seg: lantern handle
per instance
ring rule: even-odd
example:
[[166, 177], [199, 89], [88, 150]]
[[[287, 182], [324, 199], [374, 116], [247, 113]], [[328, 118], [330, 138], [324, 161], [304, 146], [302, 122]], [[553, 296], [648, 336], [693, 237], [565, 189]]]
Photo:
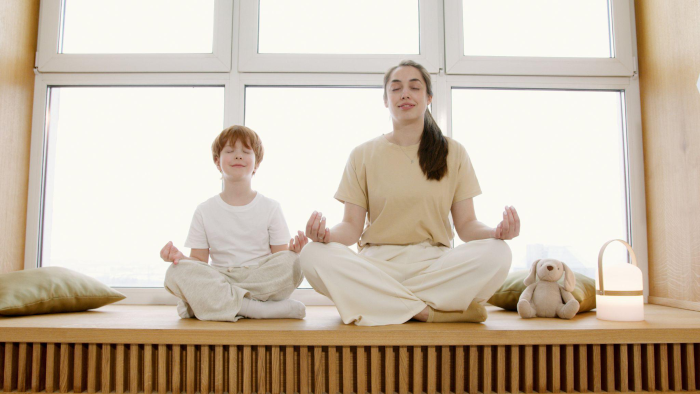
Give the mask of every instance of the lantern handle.
[[[617, 241], [625, 245], [631, 257], [631, 261], [634, 266], [638, 267], [635, 254], [631, 246], [626, 242], [622, 240], [618, 239], [614, 239], [605, 243], [602, 247], [599, 253], [598, 260], [598, 275], [600, 288], [597, 294], [601, 295], [605, 295], [606, 293], [604, 289], [603, 278], [603, 271], [602, 267], [603, 259], [603, 255], [606, 248], [610, 243]], [[614, 293], [620, 293], [619, 291]], [[622, 293], [618, 295], [623, 295]]]

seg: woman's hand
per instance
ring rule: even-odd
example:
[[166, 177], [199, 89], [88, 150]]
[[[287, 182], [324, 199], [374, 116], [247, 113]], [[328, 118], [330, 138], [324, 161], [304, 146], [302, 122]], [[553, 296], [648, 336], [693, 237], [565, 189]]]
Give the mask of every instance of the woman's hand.
[[520, 219], [514, 207], [510, 206], [511, 207], [506, 206], [503, 215], [503, 220], [499, 223], [494, 232], [493, 238], [505, 240], [509, 240], [514, 238], [518, 236], [520, 231]]
[[176, 264], [182, 259], [187, 257], [173, 245], [172, 241], [169, 241], [163, 248], [160, 252], [160, 256], [163, 260], [167, 262], [171, 262]]
[[296, 253], [300, 253], [304, 246], [309, 242], [307, 237], [305, 236], [303, 232], [299, 231], [298, 230], [298, 235], [291, 239], [289, 244], [288, 246], [288, 250]]
[[315, 242], [326, 243], [330, 242], [330, 229], [326, 227], [326, 218], [319, 212], [314, 211], [307, 223], [306, 230], [306, 236]]

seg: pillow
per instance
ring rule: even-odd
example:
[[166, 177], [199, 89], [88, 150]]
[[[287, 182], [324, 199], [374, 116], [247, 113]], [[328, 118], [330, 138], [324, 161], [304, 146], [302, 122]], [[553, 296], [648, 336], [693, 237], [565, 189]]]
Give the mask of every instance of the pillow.
[[[530, 270], [524, 270], [520, 271], [515, 271], [510, 273], [502, 286], [487, 302], [493, 305], [508, 310], [517, 311], [517, 305], [520, 296], [526, 287], [523, 281], [530, 274]], [[575, 299], [579, 302], [580, 306], [578, 313], [589, 311], [596, 307], [595, 280], [577, 272], [574, 272], [576, 280], [575, 289], [571, 292]]]
[[83, 274], [61, 267], [45, 267], [14, 272], [0, 275], [0, 315], [12, 316], [64, 312], [76, 312], [97, 308], [124, 299], [124, 295], [103, 284], [97, 280]]

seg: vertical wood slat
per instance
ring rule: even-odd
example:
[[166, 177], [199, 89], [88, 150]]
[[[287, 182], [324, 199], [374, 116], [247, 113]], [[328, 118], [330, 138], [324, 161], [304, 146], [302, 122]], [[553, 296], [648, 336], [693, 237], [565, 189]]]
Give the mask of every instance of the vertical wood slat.
[[[71, 363], [71, 347], [69, 343], [63, 343], [60, 345], [59, 372], [59, 392], [66, 393], [70, 390], [69, 386], [71, 374], [73, 371], [73, 366]], [[48, 356], [48, 344], [47, 347], [47, 379], [46, 383], [48, 383], [48, 374], [49, 368], [55, 369], [50, 366], [50, 362]]]
[[97, 344], [93, 343], [88, 345], [88, 362], [87, 385], [87, 392], [91, 394], [96, 392], [97, 379]]
[[629, 369], [628, 348], [626, 344], [621, 344], [619, 348], [620, 363], [619, 368], [619, 388], [621, 392], [625, 392], [629, 391]]
[[300, 346], [299, 359], [299, 394], [308, 394], [309, 392], [308, 381], [309, 383], [309, 365], [308, 346]]
[[42, 351], [42, 347], [41, 343], [32, 343], [32, 351], [31, 384], [31, 391], [35, 393], [41, 391], [41, 375], [42, 357], [41, 359]]
[[15, 374], [14, 351], [15, 343], [5, 343], [4, 365], [3, 392], [10, 392], [14, 389], [13, 382]]
[[357, 394], [365, 394], [367, 389], [366, 384], [367, 379], [365, 354], [365, 348], [362, 346], [357, 346], [356, 351], [357, 367], [356, 372], [357, 390]]
[[243, 348], [243, 394], [252, 394], [252, 349], [250, 345], [244, 345]]
[[482, 375], [483, 381], [483, 393], [488, 394], [492, 392], [492, 363], [491, 346], [483, 346], [483, 371]]
[[151, 394], [153, 390], [153, 344], [144, 344], [143, 365], [143, 390], [145, 394]]
[[[465, 366], [465, 355], [463, 346], [456, 346], [455, 353], [455, 367], [454, 371], [455, 375], [455, 394], [464, 394]], [[405, 394], [404, 392], [400, 394]]]
[[400, 346], [399, 349], [399, 394], [408, 394], [409, 384], [409, 374], [410, 376], [409, 363], [410, 365], [408, 350], [407, 346]]
[[166, 378], [167, 374], [167, 345], [163, 344], [159, 344], [157, 352], [157, 370], [158, 392], [160, 394], [166, 394], [168, 390], [167, 389], [167, 382]]
[[547, 350], [546, 345], [537, 345], [537, 366], [538, 364], [537, 373], [537, 392], [542, 393], [547, 391], [547, 356], [546, 352]]
[[371, 394], [379, 394], [381, 390], [381, 375], [380, 356], [379, 351], [377, 346], [370, 346], [370, 368]]
[[506, 345], [498, 345], [497, 348], [496, 364], [497, 362], [496, 371], [497, 369], [496, 378], [496, 391], [499, 393], [504, 393], [506, 390], [506, 359]]
[[520, 378], [520, 354], [519, 349], [521, 348], [517, 345], [511, 345], [510, 348], [511, 363], [510, 364], [510, 393], [520, 393], [520, 384], [519, 386]]
[[209, 345], [201, 345], [200, 348], [200, 387], [200, 393], [209, 393], [210, 391], [210, 353], [210, 349]]
[[[385, 394], [394, 394], [395, 390], [395, 355], [393, 346], [386, 346], [385, 349], [385, 390]], [[330, 392], [333, 393], [333, 391]]]
[[325, 392], [325, 376], [323, 355], [322, 346], [314, 346], [314, 394], [321, 394]]
[[578, 391], [580, 392], [584, 392], [588, 390], [588, 368], [587, 345], [576, 345], [579, 352], [578, 363], [578, 373], [577, 375], [579, 384]]
[[632, 349], [633, 371], [633, 386], [632, 390], [636, 392], [642, 391], [643, 384], [642, 365], [642, 351], [641, 344], [633, 344]]
[[129, 385], [130, 389], [130, 393], [138, 393], [139, 391], [140, 372], [139, 369], [139, 353], [140, 349], [138, 344], [131, 344], [129, 350], [130, 364]]
[[551, 383], [550, 386], [552, 393], [559, 393], [561, 388], [561, 375], [560, 368], [561, 364], [560, 357], [560, 349], [561, 349], [559, 345], [553, 345], [551, 348], [551, 359], [547, 361], [550, 363], [551, 367], [549, 371], [549, 376], [548, 378]]
[[477, 346], [469, 346], [469, 393], [474, 394], [478, 393], [479, 389], [479, 380], [478, 371], [479, 373], [478, 364], [478, 357]]
[[295, 375], [294, 370], [294, 350], [293, 346], [286, 346], [285, 355], [285, 368], [286, 370], [285, 374], [286, 388], [286, 393], [294, 393], [295, 391], [294, 379]]
[[23, 392], [27, 391], [26, 383], [27, 379], [27, 375], [28, 347], [27, 343], [19, 343], [18, 361], [18, 365], [17, 392]]
[[181, 357], [182, 353], [180, 345], [172, 345], [172, 365], [171, 382], [171, 386], [172, 394], [180, 394], [181, 390], [181, 377], [182, 379], [181, 370]]
[[114, 381], [115, 392], [118, 394], [123, 394], [125, 389], [124, 385], [125, 381], [125, 368], [126, 364], [125, 353], [125, 344], [116, 344], [115, 365], [115, 383]]
[[194, 345], [187, 345], [186, 354], [187, 359], [186, 362], [186, 394], [194, 394], [196, 390], [196, 378], [195, 374], [196, 358], [196, 349]]
[[339, 390], [338, 387], [338, 357], [337, 348], [334, 346], [328, 346], [328, 394], [337, 394]]
[[214, 390], [215, 394], [224, 394], [224, 378], [225, 374], [224, 367], [224, 356], [223, 345], [215, 345], [214, 358]]
[[427, 349], [427, 394], [436, 394], [437, 368], [436, 351], [435, 346], [428, 346]]
[[604, 390], [608, 392], [615, 391], [616, 386], [615, 383], [615, 363], [614, 358], [615, 354], [614, 349], [616, 345], [608, 344], [604, 346], [606, 350], [605, 359], [605, 369], [603, 373], [605, 377], [605, 381]]
[[238, 394], [238, 371], [239, 367], [238, 362], [238, 347], [235, 345], [229, 345], [228, 348], [228, 390], [229, 394]]
[[647, 362], [645, 370], [646, 370], [646, 382], [648, 391], [656, 391], [655, 367], [654, 344], [646, 344], [645, 348], [646, 350], [646, 362]]
[[272, 352], [271, 357], [272, 377], [271, 381], [272, 385], [271, 390], [271, 394], [281, 394], [281, 381], [282, 376], [281, 367], [281, 363], [280, 346], [272, 346]]
[[448, 346], [441, 346], [441, 372], [442, 378], [440, 386], [440, 390], [441, 394], [450, 394], [451, 390], [451, 379], [454, 377], [451, 373], [450, 360], [451, 356], [450, 347]]
[[575, 384], [574, 353], [574, 345], [568, 344], [565, 347], [566, 370], [565, 373], [565, 386], [564, 388], [565, 392], [569, 393], [574, 391]]
[[602, 387], [601, 380], [601, 349], [599, 344], [593, 344], [592, 347], [593, 370], [588, 373], [592, 374], [593, 384], [592, 391], [597, 393], [602, 391]]
[[[56, 391], [56, 372], [57, 368], [56, 361], [56, 355], [57, 351], [61, 351], [56, 344], [52, 343], [47, 344], [46, 367], [46, 372], [45, 389], [47, 393], [51, 393]], [[58, 367], [59, 371], [59, 385], [58, 389], [60, 390], [60, 378], [61, 360], [59, 357], [59, 363]], [[63, 344], [62, 343], [61, 348], [62, 348]]]
[[688, 343], [684, 345], [686, 349], [686, 357], [685, 361], [687, 374], [686, 379], [687, 391], [693, 391], [697, 389], [696, 386], [695, 362], [694, 345], [693, 343]]
[[524, 385], [523, 390], [525, 393], [529, 393], [533, 392], [534, 388], [534, 377], [533, 364], [534, 360], [533, 353], [533, 345], [525, 345], [524, 350], [524, 372]]
[[266, 348], [263, 344], [256, 347], [257, 353], [257, 376], [256, 393], [267, 393], [266, 386]]
[[343, 346], [342, 350], [342, 354], [343, 382], [343, 393], [348, 394], [353, 393], [353, 377], [357, 376], [353, 372], [353, 365], [351, 348], [348, 346]]
[[659, 375], [660, 391], [669, 391], [668, 360], [668, 353], [667, 344], [664, 343], [659, 345], [660, 352], [659, 353], [659, 359], [657, 363], [659, 370]]
[[423, 365], [422, 348], [419, 346], [414, 346], [413, 349], [413, 393], [423, 393]]
[[[85, 355], [84, 349], [82, 343], [76, 343], [73, 349], [73, 393], [83, 393], [83, 370]], [[47, 349], [47, 355], [46, 359], [48, 363], [48, 346]], [[48, 378], [46, 382], [48, 385]]]
[[101, 364], [102, 368], [101, 381], [101, 393], [111, 393], [111, 366], [112, 368], [111, 361], [112, 356], [111, 351], [111, 344], [102, 344], [102, 351], [101, 353], [102, 357]]
[[671, 364], [673, 375], [671, 378], [672, 385], [671, 390], [675, 391], [679, 391], [683, 390], [682, 375], [682, 366], [681, 347], [681, 343], [675, 343], [671, 344], [672, 356]]

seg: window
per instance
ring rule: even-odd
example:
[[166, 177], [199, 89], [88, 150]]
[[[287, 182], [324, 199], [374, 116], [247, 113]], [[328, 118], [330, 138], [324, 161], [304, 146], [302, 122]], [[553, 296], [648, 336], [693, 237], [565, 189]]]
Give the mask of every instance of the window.
[[[210, 142], [225, 126], [244, 124], [261, 134], [267, 153], [253, 183], [255, 189], [281, 203], [291, 232], [302, 229], [314, 209], [324, 213], [331, 227], [342, 219], [343, 206], [333, 198], [350, 151], [358, 144], [392, 130], [392, 121], [382, 99], [382, 74], [403, 59], [414, 59], [430, 71], [434, 90], [431, 112], [445, 134], [466, 145], [485, 194], [474, 199], [478, 219], [495, 228], [505, 204], [516, 206], [524, 220], [521, 236], [508, 242], [514, 253], [513, 270], [526, 268], [534, 258], [556, 257], [590, 277], [602, 242], [616, 237], [633, 244], [641, 270], [646, 274], [646, 225], [639, 89], [635, 65], [633, 2], [629, 0], [531, 1], [419, 0], [359, 1], [348, 4], [315, 0], [288, 2], [280, 0], [209, 0], [200, 2], [155, 0], [123, 1], [54, 0], [41, 2], [28, 200], [25, 266], [59, 265], [80, 270], [126, 293], [126, 303], [175, 303], [162, 287], [165, 265], [157, 253], [169, 239], [182, 248], [195, 206], [220, 190], [220, 177], [211, 161]], [[311, 289], [298, 289], [292, 296], [309, 304], [330, 303]], [[606, 252], [606, 259], [625, 258], [625, 249]], [[574, 207], [557, 208], [563, 200]]]
[[166, 265], [157, 253], [168, 240], [178, 241], [186, 237], [195, 206], [220, 190], [220, 175], [213, 164], [210, 151], [211, 142], [223, 127], [223, 87], [62, 87], [50, 89], [50, 114], [45, 200], [41, 249], [42, 266], [61, 266], [87, 274], [113, 287], [162, 287]]

